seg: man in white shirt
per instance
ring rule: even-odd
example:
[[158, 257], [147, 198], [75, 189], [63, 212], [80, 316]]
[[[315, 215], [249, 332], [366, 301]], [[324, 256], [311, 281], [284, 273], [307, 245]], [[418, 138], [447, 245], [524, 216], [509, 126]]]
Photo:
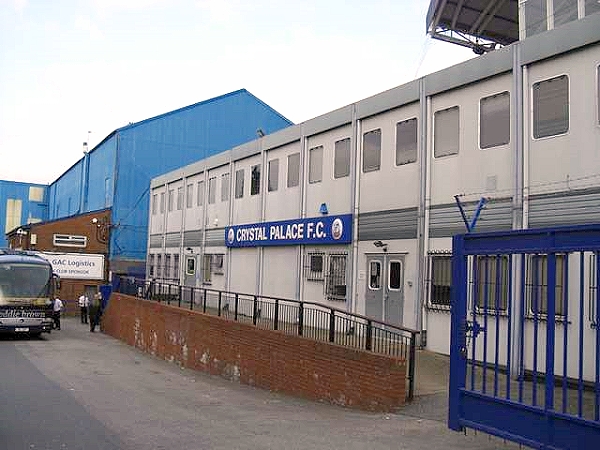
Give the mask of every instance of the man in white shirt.
[[78, 301], [80, 309], [81, 319], [81, 323], [83, 324], [87, 324], [88, 322], [88, 315], [89, 299], [84, 293], [79, 297]]
[[53, 304], [54, 324], [56, 329], [59, 330], [61, 329], [60, 315], [63, 308], [63, 302], [57, 297], [56, 297]]

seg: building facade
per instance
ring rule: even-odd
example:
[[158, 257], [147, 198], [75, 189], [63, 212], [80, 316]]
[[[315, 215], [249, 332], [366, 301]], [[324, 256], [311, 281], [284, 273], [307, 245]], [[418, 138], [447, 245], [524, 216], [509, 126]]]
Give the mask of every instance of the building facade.
[[0, 180], [0, 228], [4, 231], [0, 237], [0, 247], [6, 247], [7, 243], [5, 234], [18, 229], [20, 225], [39, 222], [47, 218], [47, 185], [12, 181]]

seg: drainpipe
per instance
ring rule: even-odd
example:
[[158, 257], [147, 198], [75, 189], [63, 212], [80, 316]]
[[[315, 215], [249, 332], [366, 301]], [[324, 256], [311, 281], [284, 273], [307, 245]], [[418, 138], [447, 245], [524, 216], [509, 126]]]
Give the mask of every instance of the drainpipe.
[[[235, 187], [234, 174], [235, 176], [234, 163], [231, 150], [229, 152], [230, 157], [229, 164], [230, 173], [229, 202], [229, 213], [228, 224], [229, 226], [233, 225], [233, 211], [234, 207]], [[227, 236], [224, 235], [226, 256], [226, 266], [227, 270], [225, 272], [226, 279], [225, 282], [226, 290], [230, 292], [231, 280], [231, 276], [230, 272], [232, 255], [231, 255], [232, 251], [230, 247], [227, 247]]]
[[351, 179], [351, 186], [353, 186], [352, 200], [353, 215], [352, 219], [353, 223], [353, 233], [352, 242], [350, 276], [352, 281], [349, 296], [351, 300], [351, 313], [357, 313], [358, 305], [358, 260], [359, 254], [358, 249], [359, 243], [358, 239], [359, 217], [360, 210], [359, 206], [360, 200], [360, 165], [362, 149], [362, 140], [360, 139], [362, 122], [357, 119], [356, 105], [354, 103], [352, 113], [352, 123], [351, 146], [352, 150], [351, 157], [352, 170]]
[[[306, 197], [305, 174], [306, 148], [307, 140], [304, 133], [304, 126], [300, 124], [301, 130], [299, 171], [300, 169], [299, 180], [300, 195], [299, 204], [299, 216], [303, 219], [306, 215]], [[303, 267], [303, 262], [305, 250], [305, 246], [301, 244], [298, 246], [297, 261], [297, 285], [296, 292], [298, 300], [302, 301], [304, 296]]]
[[[267, 180], [268, 175], [267, 162], [267, 152], [264, 150], [263, 145], [262, 138], [259, 138], [258, 144], [261, 155], [261, 171], [259, 188], [260, 190], [261, 213], [260, 222], [265, 222], [266, 197], [266, 193], [268, 185]], [[264, 276], [263, 278], [264, 262], [264, 246], [258, 246], [258, 261], [257, 268], [258, 266], [257, 279], [257, 295], [263, 295], [263, 284]]]
[[421, 332], [423, 329], [423, 318], [426, 304], [425, 291], [425, 274], [427, 267], [427, 248], [426, 239], [428, 242], [428, 211], [426, 207], [426, 199], [428, 199], [428, 191], [427, 187], [428, 183], [429, 160], [428, 155], [428, 115], [428, 104], [429, 100], [425, 91], [425, 80], [423, 76], [419, 81], [419, 93], [420, 111], [419, 126], [420, 146], [419, 150], [420, 172], [420, 177], [419, 186], [420, 186], [417, 225], [417, 269], [418, 277], [416, 285], [415, 300], [415, 328]]
[[182, 263], [185, 257], [184, 254], [184, 243], [185, 229], [187, 206], [188, 199], [187, 198], [188, 194], [187, 185], [187, 176], [183, 175], [182, 180], [183, 185], [182, 214], [180, 228], [180, 240], [178, 252], [179, 256], [178, 266], [180, 266], [176, 269], [178, 276], [178, 284], [183, 286], [184, 282], [184, 274], [182, 269]]

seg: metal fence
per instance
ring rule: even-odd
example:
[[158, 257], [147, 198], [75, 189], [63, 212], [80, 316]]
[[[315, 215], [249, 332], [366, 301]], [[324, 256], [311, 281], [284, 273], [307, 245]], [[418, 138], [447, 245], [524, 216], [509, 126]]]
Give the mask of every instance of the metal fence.
[[230, 320], [251, 324], [262, 329], [275, 330], [308, 338], [404, 359], [407, 361], [407, 400], [411, 401], [414, 397], [416, 336], [418, 331], [398, 326], [316, 303], [258, 295], [184, 286], [177, 284], [125, 277], [120, 277], [116, 292], [226, 318]]

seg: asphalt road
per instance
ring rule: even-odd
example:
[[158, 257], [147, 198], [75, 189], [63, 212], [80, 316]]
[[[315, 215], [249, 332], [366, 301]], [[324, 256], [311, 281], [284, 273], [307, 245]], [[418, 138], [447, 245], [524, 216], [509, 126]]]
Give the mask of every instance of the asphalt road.
[[445, 396], [442, 392], [421, 396], [406, 411], [393, 414], [374, 414], [283, 396], [181, 368], [175, 364], [152, 357], [98, 332], [93, 334], [75, 319], [65, 318], [61, 329], [39, 340], [17, 339], [0, 339], [2, 381], [0, 387], [0, 449], [47, 449], [52, 450], [89, 449], [157, 450], [230, 449], [342, 449], [346, 450], [423, 449], [435, 450], [517, 448], [512, 444], [506, 444], [501, 440], [472, 432], [467, 436], [449, 431], [444, 421]]

